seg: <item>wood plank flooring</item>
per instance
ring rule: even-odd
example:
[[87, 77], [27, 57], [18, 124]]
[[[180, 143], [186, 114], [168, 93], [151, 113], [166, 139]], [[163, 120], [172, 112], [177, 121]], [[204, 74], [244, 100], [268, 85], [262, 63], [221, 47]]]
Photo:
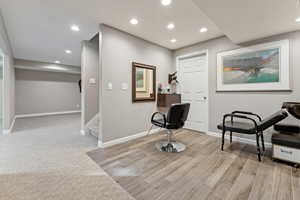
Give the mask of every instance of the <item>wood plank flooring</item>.
[[255, 146], [243, 144], [235, 142], [230, 145], [226, 140], [225, 152], [220, 151], [220, 138], [212, 137], [200, 133], [184, 130], [176, 133], [176, 139], [187, 145], [187, 151], [175, 154], [158, 152], [155, 148], [155, 143], [165, 138], [165, 135], [161, 133], [145, 137], [132, 141], [105, 149], [98, 149], [88, 153], [89, 156], [111, 176], [117, 182], [134, 197], [138, 200], [200, 200], [204, 199], [209, 200], [231, 200], [236, 199], [241, 200], [245, 199], [254, 200], [300, 200], [300, 170], [283, 163], [274, 162], [270, 159], [271, 151], [267, 150], [261, 163], [257, 162], [256, 150]]

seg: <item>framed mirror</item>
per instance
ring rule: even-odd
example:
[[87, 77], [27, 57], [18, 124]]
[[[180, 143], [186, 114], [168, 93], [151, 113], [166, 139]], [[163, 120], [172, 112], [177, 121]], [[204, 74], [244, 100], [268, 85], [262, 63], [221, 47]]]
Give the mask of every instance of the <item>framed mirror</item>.
[[140, 102], [155, 101], [156, 99], [156, 67], [154, 66], [147, 65], [133, 62], [132, 65], [132, 101], [135, 102]]

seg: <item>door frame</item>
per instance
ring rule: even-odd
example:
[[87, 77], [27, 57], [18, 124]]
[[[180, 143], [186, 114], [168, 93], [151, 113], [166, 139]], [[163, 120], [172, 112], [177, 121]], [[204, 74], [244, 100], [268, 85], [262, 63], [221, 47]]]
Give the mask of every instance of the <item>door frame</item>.
[[203, 55], [207, 56], [206, 57], [206, 66], [205, 66], [207, 70], [206, 69], [207, 81], [207, 88], [206, 86], [207, 92], [207, 121], [205, 133], [207, 134], [209, 131], [209, 104], [210, 99], [209, 90], [209, 64], [208, 59], [209, 61], [209, 56], [208, 49], [205, 50], [197, 51], [191, 53], [185, 54], [178, 56], [176, 56], [176, 71], [179, 72], [180, 68], [179, 62], [180, 60], [195, 57], [199, 57]]
[[2, 135], [7, 131], [6, 126], [6, 124], [9, 124], [9, 122], [6, 122], [6, 117], [5, 113], [8, 113], [6, 109], [8, 109], [8, 106], [5, 106], [7, 101], [6, 92], [8, 90], [7, 85], [8, 85], [7, 80], [6, 74], [7, 72], [7, 65], [8, 67], [10, 63], [9, 62], [8, 57], [2, 49], [0, 47], [0, 53], [3, 58], [2, 75], [2, 95], [1, 93], [2, 97], [1, 96], [0, 98], [2, 98], [2, 104], [0, 105], [2, 110], [2, 113], [0, 113], [2, 118], [2, 126], [0, 130], [0, 135]]

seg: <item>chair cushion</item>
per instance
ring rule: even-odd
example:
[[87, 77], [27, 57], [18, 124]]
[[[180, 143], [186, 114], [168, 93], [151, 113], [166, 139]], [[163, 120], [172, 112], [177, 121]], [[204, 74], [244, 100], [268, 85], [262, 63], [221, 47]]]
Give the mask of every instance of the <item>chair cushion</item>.
[[[225, 124], [225, 129], [226, 131], [230, 131], [240, 133], [251, 134], [255, 134], [255, 127], [254, 123], [249, 123], [237, 121], [234, 121], [233, 123], [230, 121], [226, 121]], [[223, 124], [219, 124], [218, 127], [218, 129], [223, 130]]]
[[278, 145], [294, 148], [300, 149], [300, 138], [299, 134], [279, 134], [277, 133], [272, 135], [272, 143]]

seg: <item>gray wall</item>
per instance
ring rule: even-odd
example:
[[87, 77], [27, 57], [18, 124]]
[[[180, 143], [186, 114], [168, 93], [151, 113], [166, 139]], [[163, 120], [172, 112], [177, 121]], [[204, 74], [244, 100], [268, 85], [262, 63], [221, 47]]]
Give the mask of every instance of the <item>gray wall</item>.
[[[83, 119], [84, 123], [83, 126], [91, 120], [95, 115], [99, 113], [99, 38], [97, 34], [92, 40], [88, 41], [84, 41], [82, 44], [82, 67], [83, 93], [84, 111], [83, 115]], [[90, 79], [94, 79], [96, 80], [96, 84], [90, 84], [89, 81]]]
[[6, 60], [6, 67], [4, 68], [5, 72], [4, 83], [5, 81], [4, 96], [4, 129], [9, 129], [12, 124], [15, 114], [15, 72], [13, 62], [13, 55], [6, 29], [2, 15], [0, 9], [0, 48], [5, 54], [7, 59]]
[[[174, 63], [177, 56], [197, 51], [208, 49], [209, 55], [209, 131], [218, 132], [217, 128], [217, 124], [221, 122], [223, 114], [236, 110], [243, 110], [255, 112], [265, 117], [277, 111], [281, 108], [282, 102], [287, 101], [300, 101], [300, 81], [299, 77], [300, 71], [300, 56], [298, 55], [300, 51], [300, 32], [295, 32], [291, 33], [285, 34], [264, 39], [239, 46], [234, 44], [226, 37], [215, 39], [178, 50], [174, 52]], [[290, 63], [291, 79], [293, 90], [292, 92], [216, 92], [216, 69], [217, 53], [220, 52], [235, 49], [244, 46], [273, 41], [281, 40], [284, 39], [290, 39]], [[270, 141], [270, 132], [269, 130], [267, 141]]]
[[16, 114], [19, 115], [30, 114], [45, 113], [58, 112], [71, 111], [75, 111], [80, 110], [80, 106], [81, 102], [79, 89], [78, 82], [81, 78], [79, 74], [73, 74], [52, 72], [38, 71], [24, 70], [16, 69]]
[[[165, 48], [156, 45], [128, 34], [104, 25], [100, 25], [101, 35], [102, 33], [101, 63], [102, 61], [101, 70], [102, 70], [101, 77], [102, 102], [100, 102], [103, 110], [102, 111], [102, 142], [106, 142], [111, 140], [136, 134], [147, 130], [150, 125], [149, 121], [152, 114], [156, 109], [156, 102], [140, 103], [132, 103], [131, 92], [132, 61], [157, 66], [157, 83], [163, 83], [166, 87], [168, 74], [172, 71], [172, 52]], [[127, 83], [129, 87], [127, 91], [121, 90], [121, 83]], [[107, 90], [107, 86], [110, 81], [113, 85], [113, 90]]]

